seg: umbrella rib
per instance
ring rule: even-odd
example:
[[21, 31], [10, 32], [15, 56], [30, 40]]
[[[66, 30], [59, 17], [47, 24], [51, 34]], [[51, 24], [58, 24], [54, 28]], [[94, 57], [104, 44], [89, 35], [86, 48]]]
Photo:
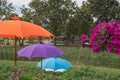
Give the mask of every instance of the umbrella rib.
[[33, 48], [32, 47], [32, 51], [29, 57], [30, 58], [34, 58], [31, 56], [33, 56], [36, 46]]

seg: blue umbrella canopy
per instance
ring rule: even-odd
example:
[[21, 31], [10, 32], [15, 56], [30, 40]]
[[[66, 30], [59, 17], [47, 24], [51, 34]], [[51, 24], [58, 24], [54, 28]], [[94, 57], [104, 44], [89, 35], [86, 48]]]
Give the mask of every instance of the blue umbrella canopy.
[[42, 69], [44, 70], [57, 71], [61, 70], [64, 71], [72, 67], [72, 64], [68, 61], [64, 59], [57, 57], [50, 57], [52, 58], [48, 58], [44, 59], [40, 62], [37, 63], [37, 67], [41, 67], [41, 63], [42, 61]]

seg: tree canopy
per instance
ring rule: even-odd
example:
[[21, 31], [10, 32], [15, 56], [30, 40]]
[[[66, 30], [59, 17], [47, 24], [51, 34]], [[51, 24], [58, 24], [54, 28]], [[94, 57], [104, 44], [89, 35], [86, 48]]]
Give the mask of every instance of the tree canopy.
[[13, 13], [14, 9], [12, 5], [12, 3], [8, 3], [7, 0], [0, 0], [0, 20], [10, 19], [10, 17]]
[[[53, 34], [57, 36], [61, 35], [65, 35], [69, 37], [73, 36], [74, 35], [80, 35], [81, 32], [83, 32], [82, 29], [85, 29], [85, 31], [88, 31], [90, 27], [89, 24], [93, 22], [93, 20], [88, 10], [83, 10], [79, 7], [77, 6], [76, 2], [74, 2], [71, 0], [38, 0], [40, 1], [36, 0], [32, 0], [29, 5], [30, 8], [28, 8], [22, 7], [22, 9], [23, 17], [26, 18], [24, 17], [31, 19], [32, 22], [37, 24], [40, 25], [41, 25], [50, 30]], [[83, 7], [84, 9], [84, 6]]]
[[87, 0], [86, 4], [88, 4], [89, 5], [92, 16], [96, 18], [96, 22], [100, 22], [103, 21], [103, 20], [108, 22], [112, 20], [120, 20], [120, 5], [118, 1], [116, 0]]

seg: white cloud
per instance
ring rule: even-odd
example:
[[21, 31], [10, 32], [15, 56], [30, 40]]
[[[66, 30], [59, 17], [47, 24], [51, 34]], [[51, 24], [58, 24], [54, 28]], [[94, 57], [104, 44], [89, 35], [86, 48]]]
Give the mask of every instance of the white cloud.
[[14, 5], [21, 7], [23, 5], [27, 6], [30, 2], [32, 0], [8, 0], [8, 2], [10, 2]]
[[120, 4], [120, 0], [116, 0], [119, 2]]
[[83, 1], [87, 1], [85, 0], [74, 0], [72, 1], [77, 1], [75, 2], [79, 5], [77, 6], [81, 6]]

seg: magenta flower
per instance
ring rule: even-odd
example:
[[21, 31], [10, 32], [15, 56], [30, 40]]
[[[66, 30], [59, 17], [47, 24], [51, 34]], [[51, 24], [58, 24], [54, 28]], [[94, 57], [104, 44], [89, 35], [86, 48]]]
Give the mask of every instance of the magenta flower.
[[114, 48], [116, 49], [120, 49], [120, 44], [119, 43], [115, 43], [117, 44], [114, 44]]
[[110, 40], [111, 43], [114, 43], [115, 41], [115, 36], [111, 36], [109, 40]]
[[87, 36], [84, 34], [83, 33], [80, 37], [81, 41], [84, 42], [87, 40]]
[[105, 28], [107, 34], [111, 34], [110, 35], [114, 33], [114, 27], [110, 26], [110, 24], [107, 24]]
[[94, 49], [93, 47], [93, 52], [99, 53], [100, 51], [100, 49], [98, 48]]
[[118, 55], [120, 55], [120, 50], [115, 50], [115, 53]]
[[109, 53], [112, 49], [112, 44], [107, 44], [106, 49]]
[[120, 35], [120, 28], [116, 29], [114, 33], [117, 35]]
[[104, 43], [106, 40], [106, 38], [101, 38], [99, 41], [102, 43]]

